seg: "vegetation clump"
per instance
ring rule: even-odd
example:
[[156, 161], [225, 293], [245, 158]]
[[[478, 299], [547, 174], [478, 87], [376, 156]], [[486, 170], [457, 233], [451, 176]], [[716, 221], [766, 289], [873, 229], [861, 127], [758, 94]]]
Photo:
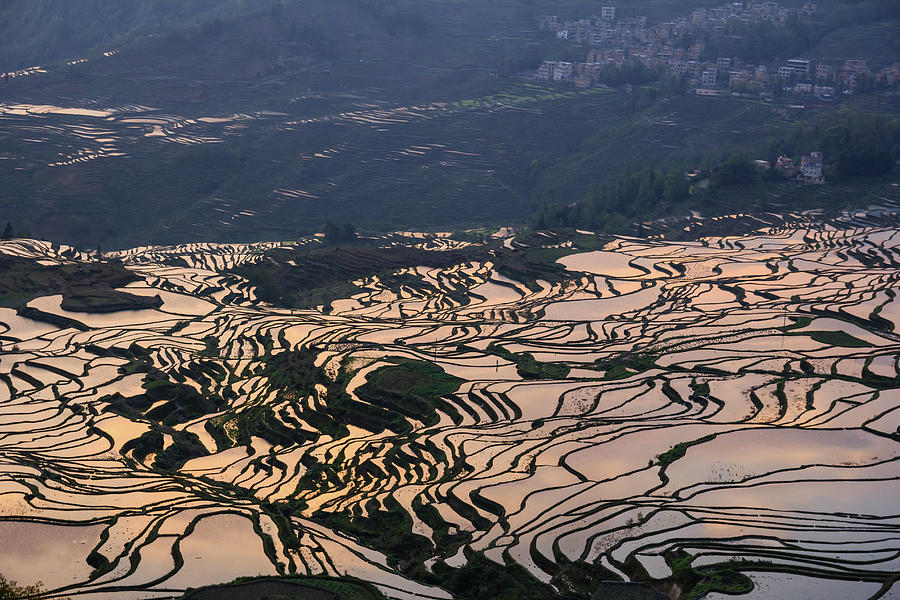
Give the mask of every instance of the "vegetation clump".
[[843, 331], [813, 331], [808, 333], [812, 339], [826, 345], [831, 346], [850, 348], [861, 348], [872, 347], [871, 343], [859, 339]]
[[746, 594], [753, 590], [753, 582], [745, 575], [728, 563], [724, 563], [696, 568], [692, 566], [693, 556], [681, 550], [676, 550], [665, 553], [666, 562], [672, 570], [673, 574], [670, 580], [678, 585], [682, 591], [682, 596], [688, 600], [703, 598], [707, 593], [717, 592], [730, 595]]
[[359, 289], [350, 282], [362, 277], [378, 276], [388, 283], [397, 280], [393, 273], [400, 268], [416, 266], [445, 267], [475, 258], [471, 250], [436, 252], [407, 247], [391, 247], [383, 248], [339, 245], [334, 246], [272, 251], [263, 261], [234, 268], [232, 272], [247, 279], [256, 286], [258, 297], [267, 302], [290, 308], [312, 308], [319, 305], [328, 306], [332, 300], [358, 293]]
[[493, 354], [515, 364], [518, 375], [525, 379], [563, 379], [568, 376], [570, 368], [563, 364], [555, 362], [545, 362], [537, 361], [531, 353], [514, 353], [502, 346], [492, 342], [485, 351], [489, 354]]
[[[748, 188], [754, 191], [758, 203], [771, 195], [773, 186], [784, 180], [775, 169], [761, 170], [753, 161], [748, 151], [738, 151], [719, 158], [705, 157], [690, 182], [686, 177], [687, 164], [679, 163], [667, 169], [651, 168], [631, 171], [623, 176], [595, 182], [580, 202], [567, 204], [547, 203], [532, 218], [535, 228], [578, 227], [617, 233], [642, 233], [640, 226], [636, 230], [633, 221], [665, 216], [677, 210], [709, 208], [715, 210], [720, 203], [720, 189]], [[809, 122], [796, 122], [783, 137], [771, 138], [762, 154], [769, 163], [774, 165], [779, 155], [798, 156], [813, 151], [821, 151], [824, 156], [824, 175], [829, 182], [837, 182], [884, 175], [891, 172], [900, 153], [900, 119], [843, 110]]]
[[[126, 397], [118, 392], [100, 399], [109, 405], [105, 410], [122, 415], [132, 420], [140, 420], [149, 422], [150, 430], [123, 445], [122, 453], [132, 452], [133, 458], [142, 462], [150, 456], [154, 456], [153, 466], [170, 472], [179, 468], [188, 460], [210, 454], [196, 435], [175, 427], [200, 417], [220, 411], [226, 404], [225, 399], [209, 390], [213, 382], [223, 377], [220, 365], [208, 362], [190, 365], [184, 372], [174, 374], [182, 378], [187, 374], [195, 381], [204, 383], [206, 388], [202, 392], [190, 385], [172, 380], [170, 376], [153, 366], [146, 351], [134, 344], [127, 351], [122, 349], [107, 351], [97, 349], [103, 354], [117, 355], [131, 361], [119, 370], [124, 375], [145, 373], [142, 386], [145, 392], [136, 396]], [[166, 443], [167, 435], [171, 443]]]
[[19, 585], [16, 581], [8, 579], [0, 573], [0, 600], [19, 600], [40, 595], [46, 591], [42, 582], [38, 582], [31, 585]]
[[370, 583], [348, 576], [338, 578], [323, 576], [295, 577], [241, 577], [230, 583], [190, 590], [182, 596], [182, 600], [268, 600], [300, 598], [304, 600], [385, 600], [384, 596]]
[[74, 312], [100, 313], [160, 307], [163, 302], [157, 297], [145, 297], [121, 292], [116, 289], [141, 279], [127, 270], [120, 264], [112, 262], [86, 262], [64, 263], [56, 266], [42, 265], [33, 260], [0, 254], [0, 306], [22, 309], [32, 299], [43, 296], [59, 294], [63, 296], [61, 309]]

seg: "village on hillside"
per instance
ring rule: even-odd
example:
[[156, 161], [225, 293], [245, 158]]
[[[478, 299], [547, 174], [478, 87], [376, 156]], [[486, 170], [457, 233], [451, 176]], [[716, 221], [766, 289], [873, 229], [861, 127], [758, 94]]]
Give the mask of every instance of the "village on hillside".
[[741, 56], [712, 56], [708, 41], [734, 40], [742, 37], [732, 32], [768, 24], [782, 29], [797, 23], [797, 19], [813, 17], [817, 10], [816, 4], [806, 4], [800, 9], [782, 7], [776, 2], [749, 1], [729, 3], [717, 8], [700, 8], [671, 21], [650, 25], [644, 16], [619, 18], [615, 6], [602, 7], [600, 14], [571, 21], [560, 20], [559, 16], [544, 16], [539, 27], [560, 39], [584, 46], [587, 50], [585, 62], [544, 61], [537, 70], [537, 78], [585, 88], [604, 83], [627, 66], [636, 67], [663, 79], [683, 79], [692, 92], [699, 95], [770, 98], [787, 94], [811, 97], [828, 103], [840, 95], [849, 95], [875, 87], [897, 86], [900, 81], [900, 62], [872, 73], [865, 60], [849, 58], [837, 63], [815, 62], [804, 58], [793, 58], [781, 64], [756, 64]]

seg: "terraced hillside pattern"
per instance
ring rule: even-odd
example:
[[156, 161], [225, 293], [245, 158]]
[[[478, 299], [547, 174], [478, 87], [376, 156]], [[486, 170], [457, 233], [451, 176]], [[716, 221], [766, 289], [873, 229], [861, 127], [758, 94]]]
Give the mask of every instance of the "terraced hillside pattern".
[[[0, 254], [48, 268], [101, 261], [119, 263], [133, 276], [120, 283], [129, 296], [159, 299], [140, 309], [88, 313], [64, 308], [53, 290], [0, 312], [0, 572], [24, 585], [43, 580], [49, 598], [177, 598], [188, 589], [259, 575], [356, 577], [394, 599], [505, 597], [470, 582], [516, 582], [516, 597], [610, 598], [747, 594], [747, 598], [897, 598], [900, 548], [900, 380], [898, 376], [900, 208], [888, 205], [825, 219], [814, 213], [754, 217], [748, 234], [680, 241], [596, 237], [588, 232], [529, 233], [472, 242], [434, 234], [396, 234], [371, 241], [416, 264], [377, 263], [378, 273], [353, 276], [346, 294], [308, 309], [281, 308], [258, 299], [255, 287], [234, 272], [275, 260], [301, 268], [291, 252], [317, 256], [319, 243], [143, 247], [101, 256], [25, 239], [0, 243]], [[323, 598], [356, 587], [327, 584]]]
[[[425, 28], [402, 26], [371, 12], [383, 1], [355, 0], [273, 3], [231, 2], [222, 5], [246, 5], [246, 15], [224, 17], [217, 26], [172, 29], [27, 70], [0, 79], [0, 219], [33, 236], [90, 248], [121, 249], [140, 245], [292, 239], [317, 231], [327, 219], [379, 232], [410, 228], [452, 229], [525, 222], [543, 203], [575, 201], [606, 176], [646, 163], [683, 159], [695, 164], [706, 155], [765, 141], [790, 121], [766, 103], [669, 96], [662, 81], [654, 86], [655, 104], [637, 107], [650, 90], [576, 89], [528, 79], [537, 64], [522, 58], [571, 52], [536, 27], [543, 10], [586, 15], [597, 7], [580, 1], [524, 3], [518, 0], [394, 3], [427, 5]], [[684, 8], [671, 0], [644, 0], [641, 13], [662, 18]]]

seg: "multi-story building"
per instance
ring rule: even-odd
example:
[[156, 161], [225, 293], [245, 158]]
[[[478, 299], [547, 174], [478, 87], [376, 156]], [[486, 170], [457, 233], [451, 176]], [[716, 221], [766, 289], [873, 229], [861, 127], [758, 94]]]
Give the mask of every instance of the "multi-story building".
[[560, 61], [555, 63], [553, 71], [553, 81], [562, 81], [567, 79], [573, 75], [573, 63]]
[[844, 67], [844, 71], [858, 75], [868, 73], [869, 69], [865, 60], [849, 59], [845, 61]]
[[616, 8], [609, 6], [602, 6], [601, 9], [601, 19], [608, 22], [615, 21], [616, 17]]
[[704, 70], [702, 73], [701, 82], [704, 87], [715, 87], [717, 80], [717, 69], [713, 68], [708, 69], [710, 70]]
[[804, 75], [808, 76], [810, 73], [810, 61], [805, 59], [792, 59], [787, 61], [787, 67], [793, 69], [796, 73], [800, 75]]
[[741, 70], [734, 70], [729, 72], [729, 85], [734, 86], [738, 86], [746, 84], [749, 80], [750, 76], [748, 72]]
[[731, 67], [731, 58], [725, 57], [719, 57], [716, 62], [718, 68], [727, 69]]
[[827, 81], [832, 81], [834, 78], [834, 68], [831, 66], [823, 63], [819, 63], [816, 67], [816, 78], [820, 80]]
[[559, 24], [558, 16], [554, 15], [546, 16], [541, 19], [540, 26], [541, 29], [554, 29], [558, 28]]
[[821, 152], [813, 152], [809, 155], [804, 155], [801, 159], [801, 165], [800, 176], [805, 183], [820, 184], [824, 183], [823, 168], [823, 156]]
[[544, 61], [538, 68], [537, 72], [537, 76], [541, 79], [548, 80], [552, 80], [553, 66], [554, 62], [550, 61]]
[[688, 66], [687, 61], [681, 58], [673, 58], [669, 64], [669, 68], [671, 73], [676, 76], [686, 75], [688, 71]]
[[554, 81], [561, 81], [569, 79], [573, 74], [573, 63], [569, 62], [553, 61], [544, 61], [537, 70], [537, 76], [542, 79]]

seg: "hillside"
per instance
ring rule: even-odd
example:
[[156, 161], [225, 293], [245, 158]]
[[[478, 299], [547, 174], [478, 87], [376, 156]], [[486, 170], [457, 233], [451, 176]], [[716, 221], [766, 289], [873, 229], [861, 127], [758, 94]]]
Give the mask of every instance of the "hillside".
[[[0, 7], [0, 29], [4, 42], [0, 49], [0, 72], [17, 70], [32, 66], [95, 57], [108, 50], [150, 35], [166, 35], [175, 32], [217, 31], [223, 23], [262, 11], [302, 13], [311, 9], [315, 12], [317, 3], [308, 3], [297, 0], [263, 0], [252, 2], [237, 0], [83, 0], [74, 3], [61, 0], [6, 0]], [[405, 29], [421, 30], [432, 29], [437, 20], [446, 18], [448, 12], [473, 11], [481, 13], [492, 26], [511, 17], [532, 21], [542, 14], [557, 13], [574, 16], [597, 9], [593, 4], [580, 0], [510, 0], [483, 7], [471, 0], [446, 4], [436, 0], [413, 2], [406, 0], [354, 0], [352, 6], [362, 15], [387, 24], [393, 35]], [[643, 14], [653, 19], [670, 18], [683, 8], [677, 0], [642, 0], [638, 2], [611, 2], [627, 14]], [[697, 6], [715, 5], [714, 0], [698, 0]]]
[[247, 3], [236, 0], [182, 0], [175, 2], [164, 0], [80, 0], [76, 2], [61, 0], [6, 0], [0, 7], [0, 29], [4, 42], [0, 48], [0, 71], [12, 71], [36, 65], [74, 60], [89, 55], [95, 55], [142, 36], [164, 33], [175, 29], [200, 26], [216, 19], [245, 14], [251, 10]]
[[[490, 3], [341, 0], [255, 4], [221, 2], [215, 9], [200, 0], [182, 5], [179, 19], [157, 22], [152, 15], [165, 3], [148, 3], [140, 14], [109, 14], [127, 43], [108, 52], [86, 51], [86, 62], [46, 66], [47, 72], [8, 79], [0, 85], [0, 218], [35, 236], [102, 248], [193, 241], [246, 241], [295, 238], [319, 229], [327, 219], [371, 230], [406, 228], [449, 229], [524, 222], [545, 203], [578, 201], [595, 184], [629, 169], [695, 162], [710, 154], [757, 147], [799, 117], [778, 106], [757, 102], [680, 96], [661, 83], [629, 92], [598, 87], [580, 91], [514, 75], [535, 65], [539, 58], [571, 51], [536, 30], [538, 16], [552, 12], [574, 17], [597, 10], [591, 3], [500, 0]], [[655, 0], [619, 8], [663, 19], [684, 10], [682, 3]], [[14, 1], [3, 13], [7, 29], [17, 22], [9, 17], [22, 7]], [[86, 30], [73, 44], [96, 47]]]

